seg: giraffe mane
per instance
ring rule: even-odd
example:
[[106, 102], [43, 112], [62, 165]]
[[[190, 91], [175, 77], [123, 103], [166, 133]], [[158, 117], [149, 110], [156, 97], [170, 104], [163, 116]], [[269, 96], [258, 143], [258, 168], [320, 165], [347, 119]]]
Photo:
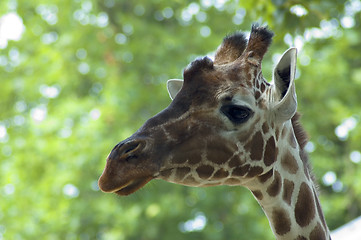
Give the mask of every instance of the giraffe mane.
[[300, 153], [301, 159], [306, 167], [311, 178], [314, 183], [317, 190], [318, 190], [318, 187], [316, 179], [312, 172], [312, 167], [310, 163], [308, 155], [306, 150], [304, 149], [309, 140], [309, 137], [307, 133], [301, 124], [300, 120], [301, 116], [301, 114], [297, 112], [294, 115], [291, 120], [296, 139], [300, 147]]
[[307, 133], [304, 129], [300, 122], [301, 114], [297, 112], [296, 113], [292, 118], [291, 121], [292, 121], [292, 125], [294, 130], [297, 141], [302, 150], [303, 150], [305, 146], [309, 140], [308, 134]]

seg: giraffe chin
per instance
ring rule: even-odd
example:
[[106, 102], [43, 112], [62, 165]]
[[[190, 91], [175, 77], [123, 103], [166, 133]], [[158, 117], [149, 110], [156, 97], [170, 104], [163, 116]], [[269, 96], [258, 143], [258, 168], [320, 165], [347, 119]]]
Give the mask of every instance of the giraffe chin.
[[145, 185], [151, 180], [154, 179], [151, 177], [146, 177], [148, 178], [135, 179], [130, 181], [126, 184], [122, 186], [118, 189], [112, 192], [120, 196], [126, 196], [131, 194], [135, 192], [141, 188]]

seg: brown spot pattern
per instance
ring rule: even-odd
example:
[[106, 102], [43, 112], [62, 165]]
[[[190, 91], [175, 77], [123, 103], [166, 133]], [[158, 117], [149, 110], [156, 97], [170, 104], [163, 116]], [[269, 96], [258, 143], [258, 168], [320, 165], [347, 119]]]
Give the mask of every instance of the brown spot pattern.
[[270, 137], [267, 142], [264, 155], [264, 162], [266, 166], [269, 166], [275, 162], [277, 157], [277, 149], [275, 143], [274, 137]]
[[260, 131], [255, 134], [254, 135], [251, 141], [250, 141], [246, 144], [245, 149], [249, 151], [247, 152], [250, 152], [250, 156], [252, 160], [261, 160], [261, 159], [263, 155], [263, 145], [264, 143], [262, 134]]
[[263, 93], [265, 90], [265, 84], [263, 82], [261, 85], [261, 92]]
[[176, 173], [175, 175], [177, 180], [179, 180], [185, 177], [185, 175], [189, 173], [192, 170], [188, 167], [181, 167], [176, 169]]
[[319, 222], [315, 228], [314, 228], [310, 234], [310, 235], [309, 239], [312, 240], [326, 240], [326, 238], [325, 233], [320, 224]]
[[250, 169], [250, 165], [248, 164], [238, 167], [236, 167], [232, 172], [232, 176], [240, 177], [241, 176], [245, 176], [249, 170]]
[[294, 240], [307, 240], [307, 238], [303, 236], [300, 236], [300, 235]]
[[[201, 157], [198, 151], [196, 152], [189, 152], [188, 155], [189, 153], [188, 159], [187, 159], [190, 164], [192, 164], [192, 165], [197, 163], [201, 161]], [[180, 154], [181, 157], [184, 154]]]
[[253, 191], [252, 192], [253, 194], [258, 200], [262, 200], [263, 199], [263, 195], [261, 191], [257, 190]]
[[250, 177], [251, 178], [256, 176], [262, 173], [263, 172], [263, 168], [258, 166], [253, 166], [255, 167], [251, 167], [248, 172], [247, 177]]
[[224, 158], [224, 157], [220, 155], [222, 154], [215, 154], [211, 152], [207, 151], [207, 157], [206, 155], [207, 160], [208, 160], [212, 162], [217, 164], [221, 164], [225, 163], [228, 159], [229, 158]]
[[277, 195], [280, 192], [282, 183], [280, 174], [276, 171], [274, 171], [274, 178], [272, 182], [268, 187], [266, 191], [269, 195], [273, 197]]
[[277, 209], [277, 208], [272, 211], [272, 222], [274, 227], [277, 234], [281, 236], [289, 232], [291, 228], [291, 222], [289, 216], [289, 215], [284, 209]]
[[164, 178], [166, 179], [169, 178], [174, 170], [175, 169], [169, 169], [161, 171], [160, 175]]
[[267, 123], [265, 121], [262, 126], [262, 130], [265, 135], [269, 130], [269, 127]]
[[282, 196], [284, 201], [289, 205], [291, 205], [292, 193], [293, 195], [294, 188], [294, 184], [293, 182], [286, 179], [284, 179], [283, 184], [283, 196]]
[[283, 168], [287, 171], [292, 174], [296, 174], [299, 168], [297, 164], [296, 160], [293, 156], [288, 150], [281, 158], [281, 164]]
[[208, 165], [203, 165], [205, 166], [199, 166], [196, 170], [196, 171], [200, 178], [204, 179], [208, 179], [213, 174], [214, 170], [214, 168], [213, 167]]
[[228, 164], [229, 167], [232, 168], [240, 165], [241, 163], [240, 158], [237, 156], [233, 156], [230, 160]]
[[186, 162], [187, 158], [183, 155], [178, 155], [174, 156], [171, 160], [171, 163], [176, 164], [182, 164]]
[[264, 174], [258, 177], [259, 181], [262, 183], [266, 182], [269, 178], [273, 176], [273, 169], [271, 169], [271, 170]]
[[259, 91], [256, 91], [255, 96], [256, 100], [258, 100], [260, 98], [261, 94]]
[[303, 182], [300, 187], [300, 189], [295, 207], [295, 214], [296, 222], [302, 227], [309, 225], [309, 224], [315, 216], [315, 211], [313, 195], [310, 189], [307, 184]]
[[[195, 140], [190, 140], [192, 141], [187, 141], [178, 146], [177, 149], [178, 154], [175, 154], [172, 160], [172, 163], [178, 164], [182, 164], [186, 162], [186, 161], [191, 164], [195, 164], [201, 161], [201, 154], [199, 150], [198, 152], [198, 149], [202, 149], [205, 147], [203, 142], [201, 141], [196, 142]], [[181, 139], [186, 136], [177, 136], [177, 139]], [[197, 146], [200, 148], [194, 148], [195, 144], [199, 144]], [[169, 131], [174, 131], [174, 129], [170, 129]]]
[[187, 161], [189, 164], [194, 165], [200, 162], [201, 160], [200, 156], [199, 158], [191, 158], [193, 157], [189, 158], [188, 157]]
[[206, 156], [208, 160], [217, 164], [222, 164], [229, 160], [232, 156], [234, 154], [230, 150], [226, 148], [222, 148], [219, 143], [213, 142], [211, 142], [207, 144]]
[[223, 169], [219, 169], [213, 176], [213, 178], [218, 179], [222, 179], [228, 177], [229, 174], [228, 171], [227, 171]]
[[225, 184], [228, 185], [239, 185], [240, 183], [239, 179], [234, 178], [230, 178], [226, 180]]

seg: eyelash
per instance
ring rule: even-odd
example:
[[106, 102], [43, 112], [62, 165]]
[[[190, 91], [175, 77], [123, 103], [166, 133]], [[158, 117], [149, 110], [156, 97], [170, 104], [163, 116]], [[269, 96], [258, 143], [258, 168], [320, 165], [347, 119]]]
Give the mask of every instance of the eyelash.
[[236, 124], [240, 124], [245, 122], [253, 115], [253, 111], [247, 107], [236, 105], [224, 105], [220, 109], [223, 114], [228, 117], [229, 120]]

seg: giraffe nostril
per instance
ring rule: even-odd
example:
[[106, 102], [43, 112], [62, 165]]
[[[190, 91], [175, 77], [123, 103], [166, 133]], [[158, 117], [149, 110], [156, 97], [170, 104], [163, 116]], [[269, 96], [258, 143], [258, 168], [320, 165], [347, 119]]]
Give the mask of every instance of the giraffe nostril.
[[124, 142], [117, 144], [115, 148], [112, 151], [109, 157], [112, 159], [124, 159], [125, 161], [129, 161], [132, 159], [137, 158], [139, 154], [142, 150], [146, 144], [144, 140], [129, 140], [131, 141]]
[[136, 150], [138, 148], [139, 144], [136, 144], [129, 146], [129, 148], [125, 150], [124, 154], [131, 152], [134, 150]]
[[140, 151], [144, 148], [145, 144], [145, 141], [143, 140], [135, 140], [130, 142], [129, 142], [124, 145], [124, 154], [131, 153], [135, 152]]

